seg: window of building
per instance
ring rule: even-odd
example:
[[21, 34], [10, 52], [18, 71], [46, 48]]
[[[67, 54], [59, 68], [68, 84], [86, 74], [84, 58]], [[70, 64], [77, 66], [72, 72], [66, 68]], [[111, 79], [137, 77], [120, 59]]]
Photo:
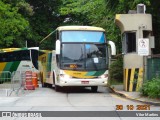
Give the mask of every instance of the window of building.
[[123, 48], [122, 46], [123, 52], [124, 54], [134, 52], [136, 52], [136, 33], [134, 32], [126, 32], [128, 33], [124, 33], [123, 36], [122, 41], [123, 39], [122, 44]]

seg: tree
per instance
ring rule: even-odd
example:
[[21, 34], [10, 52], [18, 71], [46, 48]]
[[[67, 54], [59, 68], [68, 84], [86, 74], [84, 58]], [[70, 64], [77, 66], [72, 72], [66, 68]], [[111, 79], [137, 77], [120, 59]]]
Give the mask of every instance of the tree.
[[147, 5], [147, 12], [153, 14], [153, 35], [155, 35], [156, 41], [156, 47], [159, 49], [155, 49], [154, 52], [160, 52], [160, 49], [158, 48], [160, 36], [158, 33], [160, 32], [160, 24], [159, 9], [160, 5], [158, 0], [129, 0], [131, 1], [125, 0], [1, 0], [0, 5], [0, 12], [1, 10], [0, 19], [0, 24], [2, 24], [0, 27], [2, 32], [0, 34], [0, 47], [8, 47], [12, 46], [17, 47], [23, 47], [26, 40], [28, 41], [28, 46], [38, 46], [39, 41], [40, 41], [47, 35], [52, 31], [59, 26], [64, 25], [85, 25], [98, 26], [104, 28], [106, 31], [108, 40], [113, 40], [116, 44], [118, 53], [121, 53], [121, 34], [119, 28], [115, 25], [114, 20], [116, 14], [126, 14], [130, 10], [135, 10], [138, 3], [142, 3]]
[[[33, 17], [32, 15], [29, 19], [29, 20], [31, 27], [31, 33], [33, 34], [31, 39], [29, 39], [28, 38], [29, 46], [38, 46], [40, 41], [51, 32], [57, 28], [62, 23], [64, 19], [62, 18], [61, 17], [58, 12], [59, 5], [61, 4], [61, 1], [57, 0], [27, 0], [28, 2], [32, 7], [34, 11]], [[52, 36], [47, 39], [54, 39], [54, 36]], [[54, 46], [54, 41], [53, 44]]]
[[6, 4], [10, 4], [10, 6], [15, 8], [18, 9], [18, 13], [19, 13], [23, 16], [25, 16], [25, 18], [29, 16], [32, 16], [34, 12], [33, 13], [32, 5], [31, 7], [29, 3], [26, 2], [28, 1], [22, 0], [2, 0], [2, 2], [4, 2]]
[[[60, 9], [61, 16], [62, 15], [67, 15], [72, 17], [74, 17], [69, 19], [74, 19], [76, 15], [77, 17], [78, 15], [78, 20], [75, 21], [81, 25], [89, 25], [101, 27], [105, 29], [107, 33], [107, 39], [112, 40], [119, 46], [118, 49], [119, 53], [121, 50], [121, 46], [120, 33], [118, 33], [119, 29], [116, 29], [116, 27], [114, 23], [115, 11], [114, 7], [118, 4], [118, 1], [111, 2], [113, 1], [109, 0], [80, 0], [82, 1], [77, 0], [73, 0], [65, 1], [67, 0], [62, 0], [63, 4], [63, 5]], [[119, 39], [120, 41], [117, 40]]]
[[152, 14], [153, 29], [152, 27], [153, 31], [153, 34], [151, 34], [155, 36], [155, 49], [153, 49], [153, 53], [155, 54], [159, 54], [160, 52], [160, 46], [159, 48], [160, 44], [160, 33], [159, 35], [160, 31], [160, 15], [159, 17], [160, 9], [160, 4], [159, 0], [150, 0], [150, 3], [147, 7], [147, 11]]
[[15, 47], [19, 46], [23, 46], [23, 41], [21, 40], [22, 36], [26, 31], [26, 30], [29, 25], [28, 21], [24, 19], [22, 15], [18, 13], [18, 9], [15, 7], [13, 7], [9, 4], [5, 4], [4, 2], [0, 1], [0, 48], [9, 47], [10, 47], [14, 44]]
[[[106, 30], [107, 34], [107, 38], [110, 40], [113, 40], [116, 44], [118, 53], [121, 53], [121, 34], [118, 27], [117, 28], [114, 22], [115, 16], [115, 15], [119, 13], [120, 14], [126, 13], [130, 10], [132, 9], [136, 9], [136, 5], [139, 3], [143, 3], [148, 5], [150, 4], [149, 0], [130, 0], [132, 1], [124, 0], [83, 0], [71, 0], [65, 1], [67, 0], [62, 0], [62, 4], [63, 3], [60, 9], [61, 16], [62, 15], [66, 15], [71, 16], [75, 18], [75, 16], [81, 16], [77, 18], [79, 18], [79, 22], [76, 23], [81, 23], [84, 25], [90, 25], [102, 27]], [[70, 18], [71, 20], [74, 18]], [[85, 18], [84, 20], [82, 19]]]

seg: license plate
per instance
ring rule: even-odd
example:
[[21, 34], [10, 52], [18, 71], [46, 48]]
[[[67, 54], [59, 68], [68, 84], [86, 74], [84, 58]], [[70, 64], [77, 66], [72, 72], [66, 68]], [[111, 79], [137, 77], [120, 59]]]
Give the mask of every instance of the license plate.
[[81, 84], [89, 84], [89, 81], [81, 81]]

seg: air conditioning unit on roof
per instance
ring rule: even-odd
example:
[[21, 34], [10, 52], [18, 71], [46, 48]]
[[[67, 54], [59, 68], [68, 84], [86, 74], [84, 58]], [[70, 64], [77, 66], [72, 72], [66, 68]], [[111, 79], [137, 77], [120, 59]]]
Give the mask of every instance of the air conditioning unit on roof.
[[142, 4], [138, 4], [137, 7], [137, 14], [145, 14], [146, 9], [146, 5]]

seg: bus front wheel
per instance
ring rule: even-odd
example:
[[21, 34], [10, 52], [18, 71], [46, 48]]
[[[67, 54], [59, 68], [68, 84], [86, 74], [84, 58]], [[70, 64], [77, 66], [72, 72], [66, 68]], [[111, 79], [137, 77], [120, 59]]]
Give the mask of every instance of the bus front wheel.
[[91, 91], [93, 92], [97, 92], [98, 88], [98, 86], [91, 86]]

